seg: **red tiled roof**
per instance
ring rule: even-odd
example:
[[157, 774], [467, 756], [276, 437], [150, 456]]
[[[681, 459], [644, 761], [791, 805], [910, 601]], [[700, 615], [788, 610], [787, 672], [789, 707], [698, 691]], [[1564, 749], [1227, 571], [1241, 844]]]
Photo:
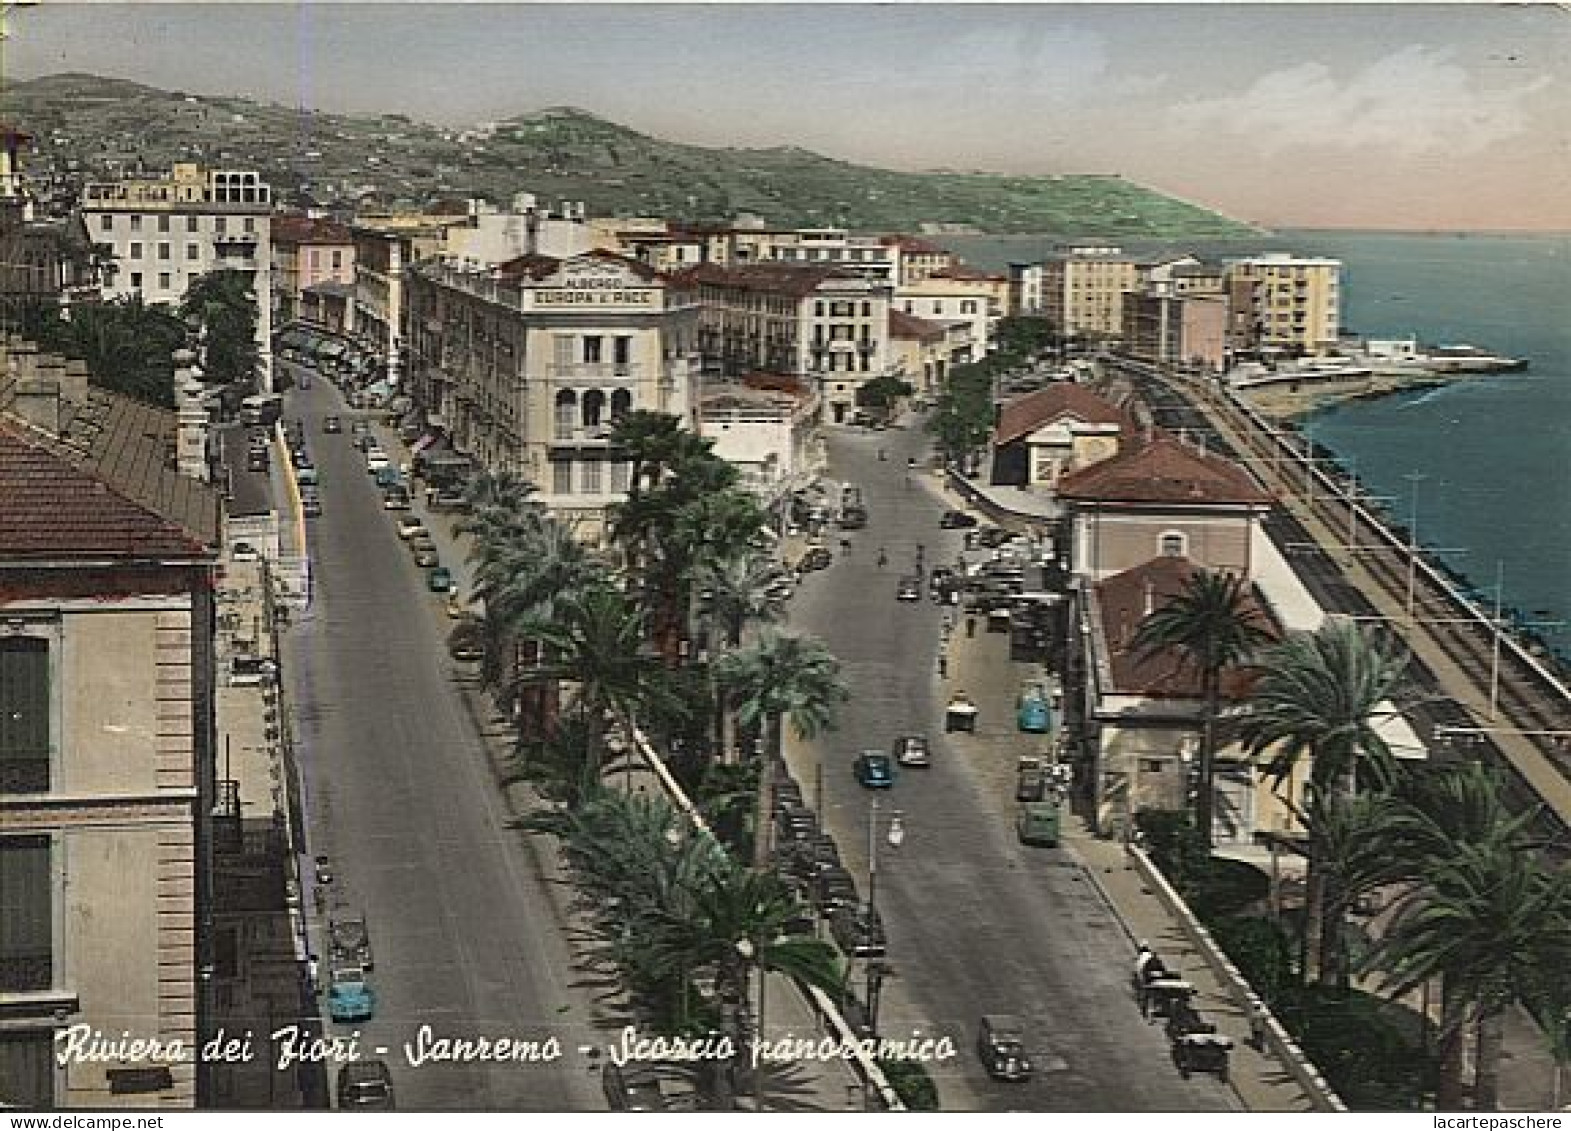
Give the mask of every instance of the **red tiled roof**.
[[354, 236], [347, 226], [325, 219], [288, 215], [274, 216], [271, 228], [271, 239], [274, 244], [328, 244], [353, 245]]
[[[521, 256], [501, 264], [496, 269], [505, 277], [524, 277], [538, 281], [556, 274], [567, 259], [535, 254]], [[600, 260], [622, 266], [644, 280], [653, 281], [659, 278], [658, 273], [644, 263], [601, 249], [592, 249], [587, 252], [570, 258]]]
[[12, 563], [64, 558], [189, 559], [210, 557], [217, 530], [192, 531], [112, 486], [106, 477], [82, 466], [52, 443], [46, 435], [9, 417], [0, 417], [0, 561]]
[[1126, 435], [1132, 434], [1136, 424], [1132, 416], [1122, 408], [1109, 402], [1089, 389], [1073, 382], [1055, 382], [1042, 389], [1007, 402], [1002, 408], [994, 437], [995, 446], [1011, 443], [1052, 422], [1067, 417], [1089, 424], [1117, 424]]
[[1056, 494], [1063, 499], [1100, 502], [1196, 504], [1268, 504], [1272, 499], [1241, 466], [1214, 454], [1200, 452], [1168, 434], [1160, 433], [1143, 444], [1127, 448], [1114, 458], [1074, 471], [1059, 481]]
[[944, 324], [921, 318], [892, 308], [889, 312], [889, 333], [892, 338], [921, 340], [925, 341], [941, 339], [947, 334]]
[[[1104, 648], [1112, 680], [1112, 691], [1158, 698], [1202, 698], [1203, 690], [1201, 673], [1176, 647], [1148, 653], [1132, 645], [1142, 619], [1181, 593], [1198, 568], [1184, 557], [1158, 557], [1140, 566], [1106, 578], [1095, 587]], [[1229, 667], [1222, 672], [1221, 689], [1224, 698], [1237, 700], [1247, 697], [1257, 677], [1256, 669]], [[1251, 586], [1245, 594], [1244, 606], [1255, 614], [1260, 627], [1277, 639], [1282, 636], [1282, 628]]]
[[848, 273], [833, 266], [806, 266], [769, 262], [727, 267], [716, 264], [700, 264], [672, 274], [673, 281], [682, 286], [710, 285], [771, 293], [781, 293], [801, 298], [811, 294], [825, 281], [834, 277], [853, 277]]

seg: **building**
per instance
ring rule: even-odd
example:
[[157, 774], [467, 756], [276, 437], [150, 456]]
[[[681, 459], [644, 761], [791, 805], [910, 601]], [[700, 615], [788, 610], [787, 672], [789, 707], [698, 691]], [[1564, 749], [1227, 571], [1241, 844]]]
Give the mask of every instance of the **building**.
[[464, 222], [462, 214], [442, 217], [406, 214], [359, 217], [353, 225], [355, 272], [354, 293], [348, 319], [349, 330], [375, 361], [375, 371], [381, 391], [389, 395], [401, 388], [404, 360], [405, 280], [408, 264], [444, 253], [446, 229]]
[[892, 297], [892, 305], [899, 312], [929, 322], [946, 325], [964, 323], [963, 338], [969, 347], [952, 359], [955, 364], [971, 363], [981, 359], [989, 350], [994, 339], [994, 329], [1000, 315], [994, 312], [991, 287], [973, 280], [934, 275], [897, 289]]
[[1062, 335], [1106, 340], [1117, 339], [1123, 331], [1123, 300], [1126, 293], [1138, 289], [1138, 265], [1117, 247], [1098, 245], [1073, 246], [1043, 262], [1042, 313]]
[[1125, 439], [1134, 440], [1138, 424], [1130, 413], [1083, 386], [1072, 382], [1057, 382], [1001, 405], [993, 439], [992, 484], [1053, 491], [1064, 476], [1117, 456]]
[[699, 311], [699, 347], [708, 377], [736, 377], [754, 370], [787, 375], [814, 382], [831, 421], [846, 423], [857, 409], [861, 384], [890, 371], [890, 287], [877, 279], [837, 268], [768, 263], [728, 268], [707, 264], [672, 276], [673, 283], [690, 294]]
[[[207, 913], [211, 903], [211, 816], [214, 807], [213, 600], [219, 505], [215, 491], [174, 471], [174, 415], [87, 386], [85, 376], [43, 380], [23, 368], [0, 392], [0, 730], [0, 1103], [17, 1106], [194, 1108], [202, 1099], [204, 1069], [193, 1058], [209, 1008], [201, 974], [214, 963]], [[57, 1059], [57, 1034], [95, 1030], [117, 1043], [123, 1035], [185, 1050], [184, 1057], [106, 1054], [96, 1059]]]
[[856, 235], [840, 228], [773, 229], [737, 227], [728, 232], [727, 248], [722, 259], [714, 260], [733, 266], [769, 263], [781, 263], [815, 267], [833, 267], [892, 285], [900, 276], [900, 261], [897, 249], [879, 237]]
[[610, 444], [613, 422], [635, 409], [666, 413], [694, 426], [699, 314], [690, 293], [644, 265], [606, 252], [595, 251], [565, 259], [529, 255], [487, 270], [437, 258], [408, 268], [409, 393], [433, 431], [487, 470], [518, 472], [541, 489], [537, 498], [562, 518], [577, 521], [585, 539], [599, 538], [608, 506], [626, 496], [630, 466]]
[[889, 315], [890, 356], [893, 375], [909, 384], [918, 399], [931, 399], [941, 392], [953, 365], [964, 363], [974, 352], [970, 321], [930, 321], [892, 308]]
[[760, 374], [746, 376], [741, 383], [707, 385], [703, 388], [698, 407], [700, 436], [713, 441], [713, 453], [741, 470], [742, 483], [768, 505], [809, 482], [819, 465], [817, 420], [820, 414], [817, 391], [794, 379]]
[[882, 242], [893, 250], [897, 258], [898, 269], [893, 281], [902, 286], [916, 284], [933, 275], [946, 272], [957, 266], [959, 261], [954, 253], [940, 246], [914, 236], [896, 234], [882, 237]]
[[[327, 326], [336, 314], [327, 309], [328, 295], [343, 295], [352, 290], [355, 278], [354, 236], [347, 226], [330, 220], [297, 215], [280, 215], [274, 218], [272, 228], [273, 277], [275, 288], [275, 303], [280, 324], [300, 319]], [[338, 327], [343, 329], [344, 315], [337, 315]]]
[[1158, 293], [1134, 292], [1124, 295], [1122, 351], [1132, 357], [1151, 362], [1197, 366], [1216, 373], [1226, 368], [1228, 357], [1227, 337], [1228, 311], [1225, 299], [1220, 295], [1195, 293], [1187, 295], [1167, 291]]
[[273, 326], [271, 225], [273, 209], [271, 189], [255, 171], [205, 170], [195, 164], [177, 163], [167, 176], [129, 177], [113, 182], [88, 183], [83, 190], [81, 209], [91, 240], [112, 250], [113, 268], [102, 286], [105, 298], [136, 296], [149, 304], [178, 305], [194, 279], [214, 271], [241, 271], [248, 276], [257, 299], [256, 343], [260, 386], [272, 389], [271, 343]]
[[1011, 263], [1008, 268], [1009, 288], [1008, 313], [1012, 316], [1041, 317], [1045, 312], [1044, 286], [1045, 282], [1045, 267], [1039, 263]]
[[1335, 259], [1296, 257], [1283, 253], [1227, 261], [1225, 269], [1238, 337], [1232, 344], [1234, 352], [1267, 351], [1294, 356], [1333, 353], [1339, 339], [1341, 307], [1341, 262]]

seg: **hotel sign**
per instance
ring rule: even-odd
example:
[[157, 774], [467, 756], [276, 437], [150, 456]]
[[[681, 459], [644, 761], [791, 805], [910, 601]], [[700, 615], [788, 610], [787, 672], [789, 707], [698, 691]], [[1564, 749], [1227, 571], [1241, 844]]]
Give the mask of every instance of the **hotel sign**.
[[547, 309], [593, 308], [597, 310], [612, 308], [651, 311], [661, 308], [661, 288], [653, 286], [622, 265], [591, 259], [579, 259], [566, 261], [557, 273], [543, 280], [531, 289], [533, 307]]

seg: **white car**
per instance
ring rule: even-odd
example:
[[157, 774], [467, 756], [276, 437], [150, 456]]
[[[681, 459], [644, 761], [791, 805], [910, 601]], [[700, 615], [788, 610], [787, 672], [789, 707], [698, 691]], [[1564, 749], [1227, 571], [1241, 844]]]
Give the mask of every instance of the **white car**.
[[371, 449], [366, 454], [365, 460], [367, 472], [372, 474], [391, 466], [391, 461], [384, 451], [377, 449]]
[[406, 514], [400, 516], [397, 521], [397, 534], [402, 539], [409, 540], [422, 533], [428, 533], [421, 519], [413, 515]]

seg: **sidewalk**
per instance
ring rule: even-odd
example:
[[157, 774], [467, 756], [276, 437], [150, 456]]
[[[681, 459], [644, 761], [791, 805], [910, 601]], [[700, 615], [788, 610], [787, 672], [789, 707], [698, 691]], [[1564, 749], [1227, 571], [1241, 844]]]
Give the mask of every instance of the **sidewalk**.
[[[1248, 1018], [1189, 940], [1178, 920], [1145, 884], [1125, 854], [1123, 844], [1096, 837], [1078, 815], [1070, 815], [1064, 825], [1064, 846], [1099, 892], [1129, 939], [1128, 951], [1108, 958], [1132, 968], [1137, 944], [1143, 940], [1197, 990], [1195, 1004], [1199, 1011], [1235, 1042], [1228, 1082], [1246, 1110], [1305, 1113], [1317, 1110], [1307, 1093], [1277, 1060], [1252, 1048]], [[1019, 744], [1012, 725], [1013, 713], [1014, 696], [1021, 681], [1039, 674], [1042, 666], [1009, 661], [1007, 636], [988, 632], [980, 625], [973, 636], [964, 630], [964, 616], [949, 641], [947, 674], [940, 679], [945, 693], [964, 688], [981, 709], [983, 730], [1002, 726], [1011, 750]], [[924, 485], [953, 509], [971, 510], [939, 473], [924, 478]], [[995, 759], [996, 789], [1006, 792], [1012, 788], [1014, 759]], [[1111, 1003], [1110, 1008], [1135, 1008], [1132, 995], [1128, 1001]]]

